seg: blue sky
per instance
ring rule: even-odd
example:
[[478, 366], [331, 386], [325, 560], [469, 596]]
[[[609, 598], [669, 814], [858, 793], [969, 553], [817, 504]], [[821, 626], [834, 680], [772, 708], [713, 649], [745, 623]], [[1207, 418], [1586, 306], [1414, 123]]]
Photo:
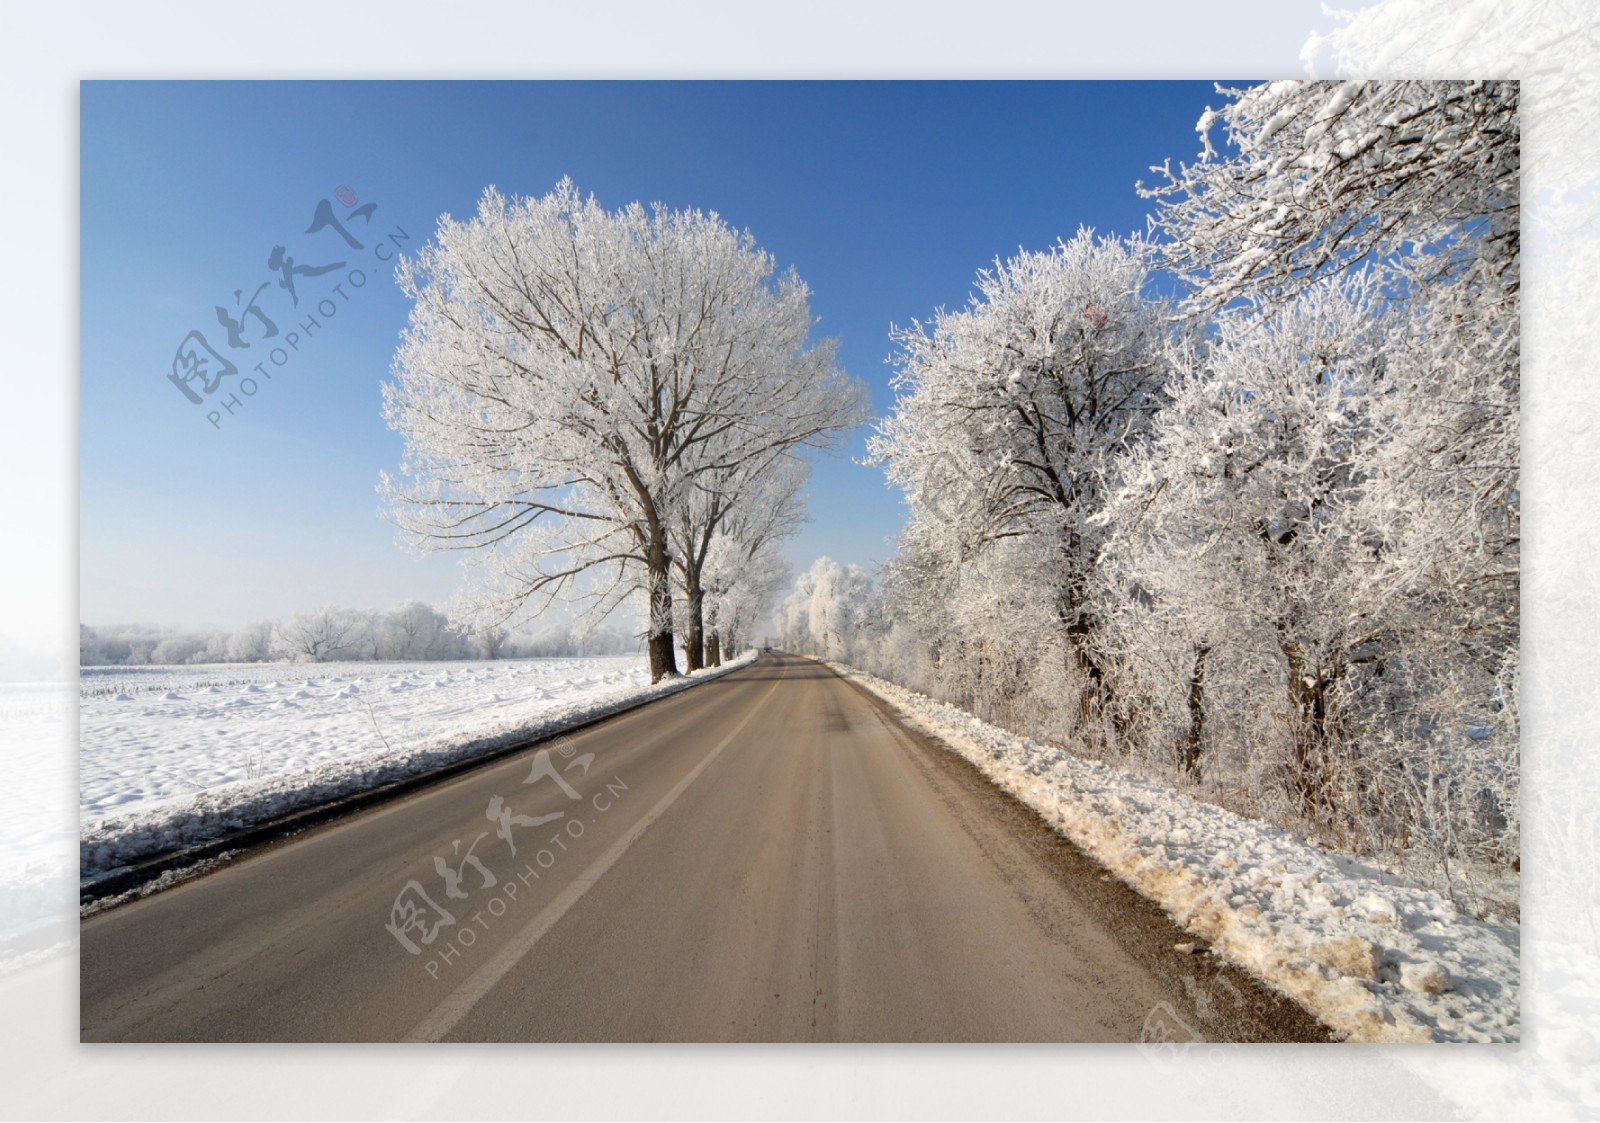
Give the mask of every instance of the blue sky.
[[[397, 467], [402, 441], [380, 418], [381, 389], [408, 307], [378, 254], [402, 230], [401, 250], [420, 246], [441, 213], [467, 216], [489, 183], [509, 194], [543, 194], [565, 174], [610, 208], [635, 200], [718, 211], [811, 285], [819, 334], [838, 338], [843, 365], [869, 386], [879, 415], [892, 406], [889, 328], [965, 302], [977, 270], [1021, 248], [1042, 248], [1086, 225], [1103, 233], [1143, 231], [1149, 207], [1133, 187], [1153, 163], [1196, 155], [1195, 119], [1219, 98], [1209, 82], [881, 83], [252, 83], [85, 82], [81, 88], [81, 620], [223, 628], [329, 603], [381, 608], [411, 597], [444, 604], [461, 579], [454, 558], [411, 556], [378, 514], [378, 471]], [[862, 466], [866, 429], [839, 455], [818, 461], [809, 492], [812, 521], [786, 550], [797, 572], [822, 553], [867, 566], [888, 556], [904, 510], [878, 470]], [[216, 426], [207, 421], [228, 389], [192, 405], [168, 378], [178, 346], [196, 328], [240, 369], [225, 387], [254, 376], [255, 392]], [[257, 305], [281, 334], [267, 341], [259, 318], [242, 317], [246, 350], [231, 350], [213, 309], [227, 305], [236, 317], [261, 284]], [[296, 275], [297, 308], [267, 262], [280, 244], [302, 267], [346, 263], [328, 275]], [[358, 251], [331, 229], [304, 234], [321, 199], [343, 220], [356, 206], [376, 204], [369, 217], [348, 220]], [[300, 350], [269, 353], [296, 331]], [[349, 206], [334, 198], [341, 185], [356, 193]]]

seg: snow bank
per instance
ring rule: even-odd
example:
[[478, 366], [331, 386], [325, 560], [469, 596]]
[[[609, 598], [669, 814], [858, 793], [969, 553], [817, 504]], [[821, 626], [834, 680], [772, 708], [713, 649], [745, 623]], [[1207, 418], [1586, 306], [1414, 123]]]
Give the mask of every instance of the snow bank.
[[652, 686], [639, 656], [480, 662], [279, 664], [84, 669], [80, 682], [80, 881], [90, 881], [147, 857], [204, 843], [299, 810], [438, 768], [524, 740], [547, 735], [648, 699], [664, 696], [750, 663], [754, 651], [717, 669]]
[[942, 740], [1132, 887], [1161, 905], [1180, 925], [1209, 943], [1212, 950], [1294, 998], [1348, 1040], [1367, 1042], [1512, 1042], [1520, 1040], [1519, 928], [1468, 919], [1436, 892], [1397, 884], [1392, 874], [1319, 849], [1283, 831], [1192, 799], [1169, 788], [997, 728], [953, 707], [844, 666], [829, 665], [899, 709], [910, 725]]

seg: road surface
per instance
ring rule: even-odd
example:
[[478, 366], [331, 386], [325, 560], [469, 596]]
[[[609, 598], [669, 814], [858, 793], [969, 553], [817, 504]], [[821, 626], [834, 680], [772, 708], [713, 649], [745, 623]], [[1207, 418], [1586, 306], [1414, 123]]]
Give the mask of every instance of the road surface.
[[86, 1041], [354, 1040], [579, 1041], [1050, 1041], [1327, 1040], [1327, 1032], [1299, 1008], [1203, 955], [1174, 950], [1189, 938], [955, 755], [900, 726], [889, 709], [817, 663], [771, 654], [747, 668], [556, 741], [240, 858], [215, 872], [87, 919], [81, 927], [81, 1038]]

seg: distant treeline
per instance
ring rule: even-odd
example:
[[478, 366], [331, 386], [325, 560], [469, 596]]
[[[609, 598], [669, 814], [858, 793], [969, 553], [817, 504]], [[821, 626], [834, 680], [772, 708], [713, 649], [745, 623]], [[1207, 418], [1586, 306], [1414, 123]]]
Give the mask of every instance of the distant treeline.
[[80, 666], [217, 663], [440, 660], [609, 655], [630, 653], [640, 649], [637, 639], [611, 629], [583, 633], [561, 626], [533, 636], [496, 629], [472, 632], [456, 627], [444, 613], [422, 602], [409, 601], [386, 612], [330, 607], [280, 620], [261, 619], [234, 631], [186, 631], [147, 626], [80, 627]]

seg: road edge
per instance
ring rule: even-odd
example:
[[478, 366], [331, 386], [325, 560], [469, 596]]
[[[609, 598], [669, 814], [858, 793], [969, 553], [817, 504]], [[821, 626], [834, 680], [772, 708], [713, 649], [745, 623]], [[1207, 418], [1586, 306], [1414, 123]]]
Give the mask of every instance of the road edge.
[[[924, 745], [929, 751], [950, 757], [954, 766], [971, 774], [972, 781], [1009, 806], [1088, 867], [1101, 872], [1100, 881], [1130, 896], [1170, 925], [1174, 932], [1193, 934], [1191, 929], [1169, 910], [1164, 903], [1129, 882], [1088, 849], [1084, 848], [1034, 805], [1006, 788], [968, 756], [936, 732], [916, 724], [889, 698], [874, 691], [861, 677], [865, 671], [809, 656], [801, 656], [833, 673], [913, 741]], [[1306, 1036], [1264, 1041], [1225, 1039], [1221, 1042], [1207, 1041], [1169, 1010], [1179, 1029], [1177, 1038], [1160, 1038], [1159, 1031], [1173, 1032], [1172, 1025], [1145, 1025], [1146, 1038], [1137, 1043], [1140, 1048], [1180, 1051], [1189, 1047], [1211, 1047], [1217, 1044], [1317, 1044], [1344, 1043], [1346, 1036], [1306, 1003], [1245, 963], [1220, 955], [1214, 963], [1194, 969], [1208, 979], [1211, 989], [1236, 997], [1252, 985], [1274, 1000], [1284, 1003], [1306, 1019]], [[1175, 944], [1169, 950], [1183, 958], [1198, 955], [1197, 963], [1204, 964], [1212, 950], [1202, 938], [1192, 946], [1197, 950], [1183, 954]], [[1146, 958], [1135, 946], [1128, 946], [1129, 953], [1153, 966], [1155, 957]], [[1225, 979], [1226, 972], [1233, 972], [1233, 984]], [[1311, 1025], [1324, 1036], [1312, 1036]], [[1184, 1032], [1193, 1035], [1191, 1040], [1180, 1036]]]

